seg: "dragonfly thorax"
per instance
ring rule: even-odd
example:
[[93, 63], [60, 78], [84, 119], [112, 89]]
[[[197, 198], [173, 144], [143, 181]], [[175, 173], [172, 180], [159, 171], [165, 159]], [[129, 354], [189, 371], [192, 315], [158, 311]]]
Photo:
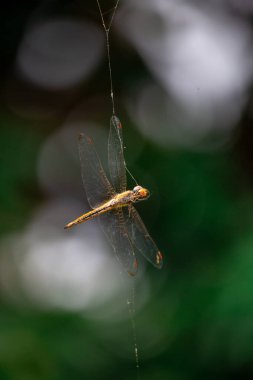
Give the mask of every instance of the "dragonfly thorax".
[[149, 196], [150, 195], [149, 190], [146, 189], [141, 186], [137, 185], [139, 186], [135, 186], [133, 190], [134, 201], [136, 202], [142, 200], [147, 199]]

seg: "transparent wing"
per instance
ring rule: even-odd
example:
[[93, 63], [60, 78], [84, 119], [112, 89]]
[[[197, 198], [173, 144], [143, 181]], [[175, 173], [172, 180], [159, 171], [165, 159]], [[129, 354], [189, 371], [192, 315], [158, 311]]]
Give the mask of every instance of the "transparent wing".
[[115, 192], [110, 183], [103, 169], [100, 161], [94, 146], [92, 139], [84, 134], [79, 134], [79, 153], [81, 165], [82, 178], [88, 201], [91, 207], [91, 208], [95, 208], [113, 196]]
[[126, 170], [124, 156], [124, 152], [122, 132], [122, 126], [119, 119], [115, 115], [111, 117], [110, 124], [110, 128], [108, 144], [108, 161], [109, 169], [111, 180], [116, 192], [120, 193], [126, 190], [126, 186], [127, 182], [126, 177]]
[[158, 249], [156, 245], [150, 236], [141, 218], [135, 208], [131, 204], [131, 206], [123, 208], [123, 212], [125, 223], [128, 233], [129, 237], [133, 244], [144, 257], [152, 264], [157, 268], [161, 268], [163, 264], [163, 260], [161, 252]]
[[99, 221], [102, 228], [109, 241], [113, 248], [114, 252], [116, 256], [123, 266], [128, 273], [133, 276], [137, 273], [138, 264], [135, 255], [133, 246], [129, 238], [126, 227], [124, 223], [124, 218], [121, 207], [117, 209], [113, 210], [99, 216]]

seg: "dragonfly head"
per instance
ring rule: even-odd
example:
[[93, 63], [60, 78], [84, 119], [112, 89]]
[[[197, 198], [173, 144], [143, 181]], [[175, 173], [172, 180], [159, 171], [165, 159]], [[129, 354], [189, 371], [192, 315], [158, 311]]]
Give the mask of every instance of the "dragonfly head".
[[140, 186], [135, 186], [133, 190], [134, 198], [134, 200], [135, 202], [146, 199], [148, 198], [150, 194], [148, 190]]

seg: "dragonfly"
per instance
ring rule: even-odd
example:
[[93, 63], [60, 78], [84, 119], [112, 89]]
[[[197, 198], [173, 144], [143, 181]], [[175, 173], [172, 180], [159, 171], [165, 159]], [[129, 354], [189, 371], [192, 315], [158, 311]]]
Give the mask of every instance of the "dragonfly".
[[138, 263], [135, 253], [140, 252], [155, 268], [162, 268], [163, 262], [163, 256], [150, 236], [143, 222], [134, 205], [136, 202], [147, 199], [150, 195], [147, 189], [138, 185], [131, 190], [127, 190], [127, 169], [124, 156], [124, 151], [122, 131], [122, 124], [116, 115], [112, 115], [110, 122], [110, 128], [108, 142], [108, 161], [110, 181], [106, 175], [94, 146], [93, 140], [90, 137], [83, 133], [79, 135], [79, 153], [81, 164], [81, 168], [82, 178], [88, 202], [92, 210], [85, 213], [68, 223], [64, 228], [68, 229], [79, 224], [98, 217], [100, 224], [112, 247], [116, 256], [128, 273], [133, 276], [137, 273]]

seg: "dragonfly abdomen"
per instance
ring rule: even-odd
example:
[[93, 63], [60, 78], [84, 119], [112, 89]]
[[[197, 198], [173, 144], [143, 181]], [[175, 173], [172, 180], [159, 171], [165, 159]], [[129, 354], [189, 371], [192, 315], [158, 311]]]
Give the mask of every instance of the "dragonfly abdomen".
[[111, 210], [117, 208], [129, 206], [130, 203], [132, 203], [132, 191], [125, 191], [125, 192], [118, 194], [110, 200], [105, 203], [102, 205], [84, 214], [83, 214], [71, 222], [67, 224], [64, 228], [67, 229], [72, 227], [78, 224], [83, 223], [98, 216]]
[[72, 227], [78, 224], [83, 223], [94, 218], [111, 210], [120, 207], [128, 206], [129, 202], [129, 200], [127, 204], [126, 202], [110, 200], [110, 201], [103, 205], [80, 216], [66, 225], [64, 228], [67, 229]]
[[72, 227], [78, 224], [83, 223], [97, 216], [110, 210], [112, 207], [108, 205], [107, 207], [100, 207], [83, 214], [71, 222], [67, 224], [64, 228], [67, 229]]

